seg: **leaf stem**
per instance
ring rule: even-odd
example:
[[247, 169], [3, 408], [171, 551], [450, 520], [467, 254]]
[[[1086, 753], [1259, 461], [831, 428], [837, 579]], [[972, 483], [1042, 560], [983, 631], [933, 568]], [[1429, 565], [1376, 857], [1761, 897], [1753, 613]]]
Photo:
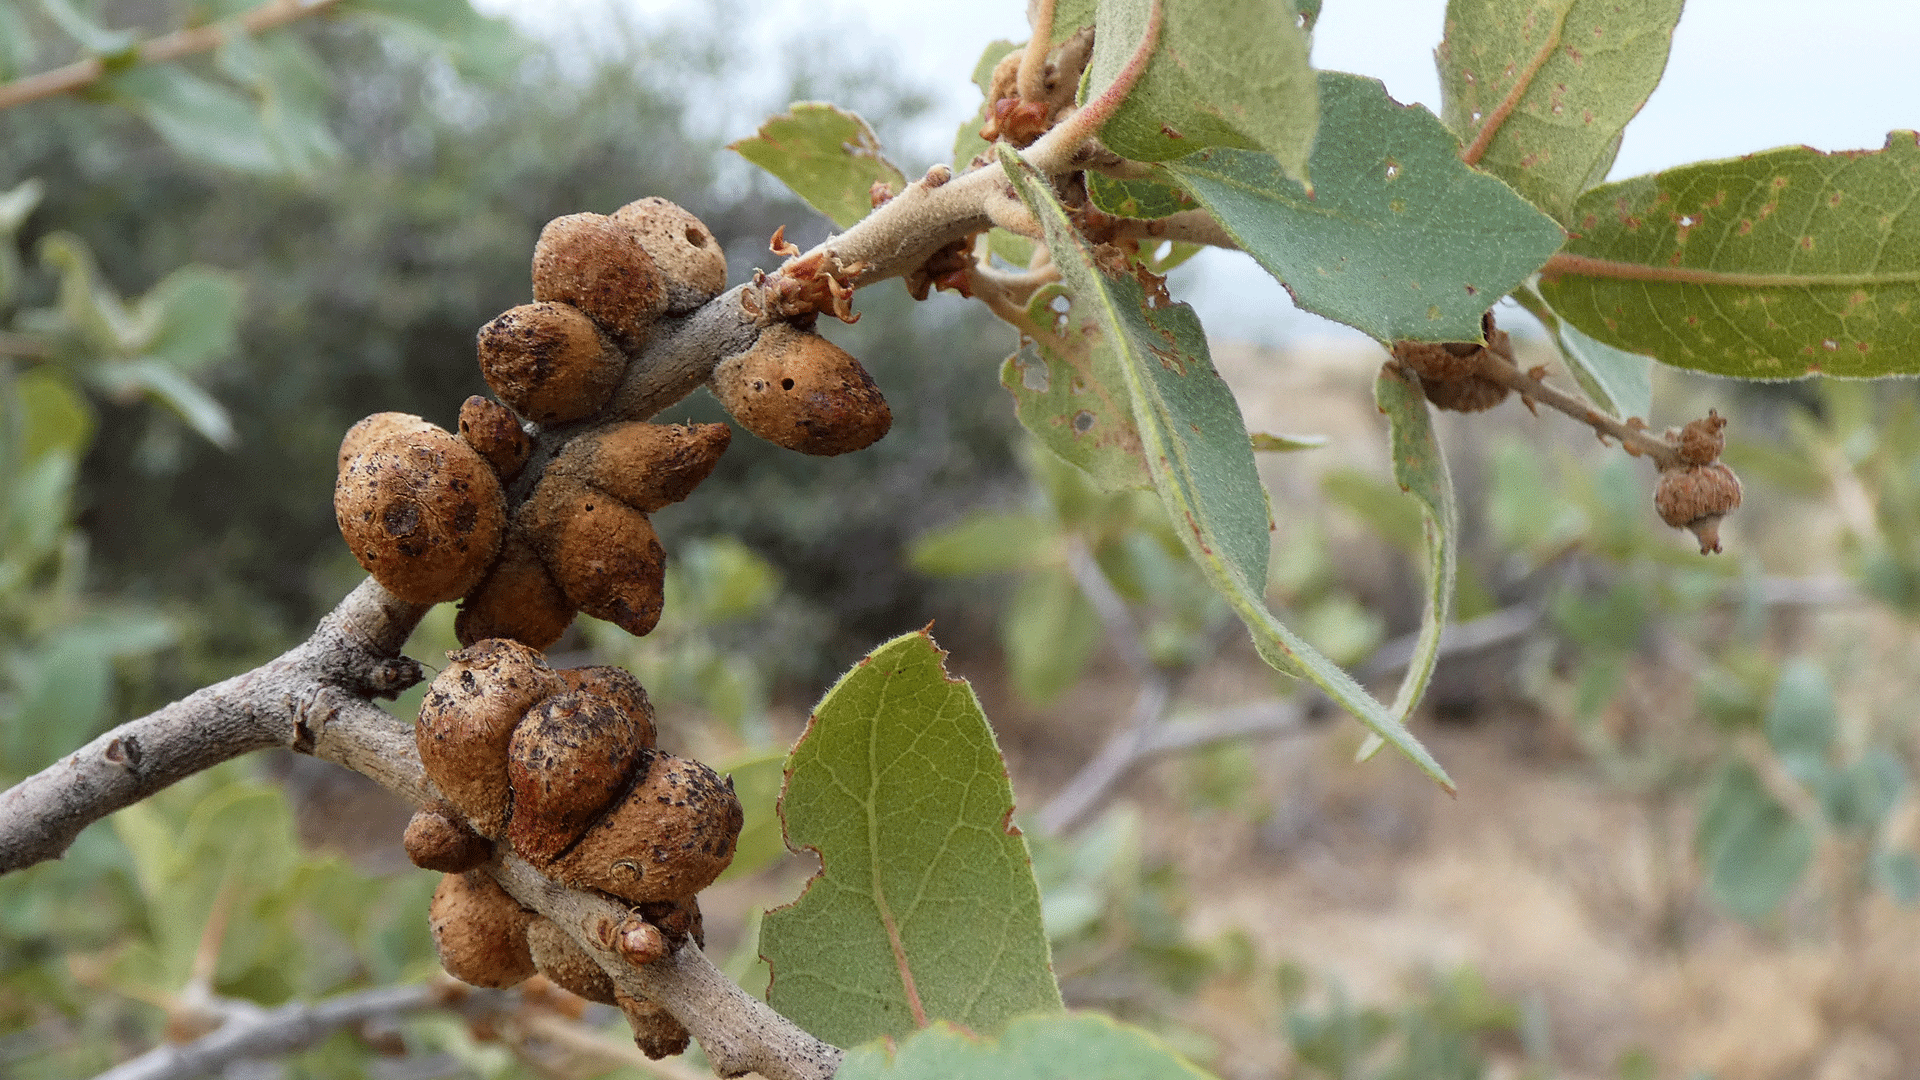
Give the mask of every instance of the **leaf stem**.
[[1041, 144], [1052, 144], [1048, 149], [1077, 148], [1095, 135], [1117, 110], [1149, 65], [1158, 42], [1164, 11], [1164, 0], [1152, 0], [1146, 28], [1138, 47], [1108, 87], [1071, 116], [1066, 118], [1027, 152], [1028, 161], [1045, 173], [1053, 171], [1041, 163], [1048, 156]]
[[[137, 63], [165, 62], [218, 47], [235, 25], [250, 36], [323, 11], [340, 0], [271, 0], [235, 19], [176, 31], [136, 45], [133, 50]], [[94, 57], [0, 85], [0, 110], [57, 94], [75, 92], [103, 78], [109, 71], [105, 59]]]
[[1541, 69], [1559, 45], [1564, 25], [1572, 6], [1570, 2], [1564, 7], [1548, 35], [1547, 40], [1519, 75], [1514, 86], [1496, 107], [1489, 113], [1474, 139], [1461, 153], [1460, 158], [1468, 165], [1477, 164], [1511, 113], [1523, 98]]
[[1023, 54], [1018, 71], [1016, 85], [1019, 98], [1023, 101], [1038, 101], [1044, 98], [1045, 92], [1043, 75], [1047, 56], [1050, 50], [1055, 14], [1055, 0], [1034, 0], [1030, 9], [1030, 21], [1032, 36]]

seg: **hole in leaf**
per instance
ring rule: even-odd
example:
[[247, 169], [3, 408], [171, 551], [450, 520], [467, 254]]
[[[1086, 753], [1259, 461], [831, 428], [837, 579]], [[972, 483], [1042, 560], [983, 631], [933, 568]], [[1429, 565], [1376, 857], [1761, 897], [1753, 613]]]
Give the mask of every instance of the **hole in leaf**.
[[1837, 351], [1838, 347], [1838, 343], [1831, 339], [1827, 339], [1822, 342], [1822, 346], [1828, 351]]
[[1690, 215], [1680, 217], [1678, 224], [1682, 227], [1689, 228], [1696, 224], [1696, 219]]
[[1054, 296], [1048, 305], [1051, 310], [1063, 314], [1069, 310], [1071, 305], [1071, 301], [1065, 294]]
[[1399, 173], [1399, 166], [1396, 162], [1389, 160], [1386, 166], [1386, 178], [1390, 180], [1395, 179]]
[[1153, 258], [1156, 262], [1163, 261], [1172, 255], [1173, 248], [1173, 243], [1170, 241], [1162, 241], [1155, 250]]
[[1482, 117], [1482, 113], [1478, 111], [1471, 112], [1471, 119], [1474, 123], [1480, 121]]
[[1043, 393], [1047, 391], [1050, 385], [1050, 372], [1044, 363], [1029, 363], [1022, 366], [1022, 385], [1025, 389], [1038, 393]]

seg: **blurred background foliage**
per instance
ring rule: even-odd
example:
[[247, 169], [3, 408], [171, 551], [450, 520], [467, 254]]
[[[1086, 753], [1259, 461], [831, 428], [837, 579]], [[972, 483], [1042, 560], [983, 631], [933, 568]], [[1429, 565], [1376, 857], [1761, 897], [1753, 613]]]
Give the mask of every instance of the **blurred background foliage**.
[[[747, 9], [716, 3], [666, 27], [619, 26], [588, 41], [530, 42], [454, 0], [343, 0], [319, 16], [171, 65], [128, 64], [131, 41], [248, 10], [247, 2], [0, 0], [0, 80], [99, 55], [115, 70], [85, 93], [0, 109], [0, 785], [28, 774], [113, 724], [262, 661], [297, 640], [360, 577], [329, 516], [339, 434], [370, 411], [414, 411], [446, 426], [480, 382], [471, 353], [475, 328], [526, 297], [530, 246], [546, 219], [661, 193], [700, 215], [726, 245], [735, 281], [773, 262], [765, 241], [780, 224], [804, 246], [828, 226], [720, 149], [788, 99], [827, 98], [857, 107], [894, 146], [925, 99], [886, 64], [825, 66], [866, 47], [795, 42], [764, 102], [740, 99], [766, 58], [737, 55], [723, 28]], [[1684, 872], [1660, 875], [1641, 922], [1648, 956], [1672, 955], [1742, 924], [1763, 941], [1821, 941], [1863, 957], [1876, 904], [1920, 900], [1915, 846], [1912, 620], [1920, 614], [1920, 396], [1908, 384], [1705, 385], [1662, 378], [1661, 414], [1684, 418], [1715, 404], [1738, 419], [1725, 457], [1748, 482], [1729, 557], [1703, 561], [1652, 517], [1646, 467], [1576, 435], [1544, 438], [1509, 415], [1444, 425], [1466, 507], [1458, 616], [1471, 642], [1444, 661], [1423, 719], [1520, 724], [1544, 762], [1634, 803]], [[775, 810], [784, 742], [818, 689], [874, 642], [937, 617], [944, 644], [998, 660], [1014, 765], [1064, 781], [1113, 727], [1142, 675], [1113, 659], [1124, 625], [1174, 719], [1204, 723], [1228, 682], [1258, 701], [1294, 692], [1261, 669], [1148, 496], [1098, 494], [1077, 472], [1020, 440], [995, 378], [1007, 332], [949, 296], [917, 307], [888, 285], [861, 295], [859, 325], [824, 329], [865, 361], [893, 403], [894, 433], [868, 452], [823, 462], [739, 439], [697, 497], [658, 517], [671, 560], [665, 618], [645, 640], [583, 618], [558, 659], [630, 665], [673, 717], [684, 748], [734, 774], [749, 816], [739, 858], [709, 908], [715, 952], [755, 989], [753, 910], [790, 897], [805, 862], [784, 851]], [[424, 978], [435, 969], [422, 915], [433, 876], [393, 867], [398, 824], [375, 809], [353, 860], [313, 845], [312, 819], [377, 801], [291, 760], [212, 770], [86, 832], [64, 861], [0, 879], [0, 1074], [80, 1076], [154, 1045], [190, 987], [265, 1004]], [[1149, 1025], [1222, 1074], [1366, 1079], [1554, 1075], [1549, 998], [1441, 966], [1386, 1001], [1350, 1000], [1337, 977], [1296, 964], [1242, 933], [1189, 929], [1206, 895], [1167, 848], [1167, 822], [1274, 838], [1312, 833], [1257, 746], [1216, 741], [1058, 837], [1028, 829], [1066, 998]], [[1319, 648], [1382, 679], [1418, 618], [1419, 510], [1339, 431], [1329, 446], [1267, 457], [1269, 479], [1286, 474], [1268, 596]], [[592, 1075], [515, 1058], [446, 1016], [403, 1025], [411, 1071], [387, 1069], [364, 1032], [290, 1060], [284, 1076]], [[1199, 1017], [1219, 999], [1257, 1016], [1269, 1059]], [[450, 607], [426, 620], [409, 650], [431, 663], [452, 644]], [[1639, 1051], [1576, 1075], [1656, 1076]], [[668, 419], [722, 419], [699, 394]], [[1358, 396], [1376, 353], [1356, 362], [1347, 392]]]

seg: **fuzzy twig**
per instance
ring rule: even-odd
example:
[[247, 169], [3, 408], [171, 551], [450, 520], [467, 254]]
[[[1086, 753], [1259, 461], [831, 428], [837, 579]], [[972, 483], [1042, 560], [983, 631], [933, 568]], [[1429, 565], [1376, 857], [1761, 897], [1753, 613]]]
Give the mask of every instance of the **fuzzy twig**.
[[1629, 451], [1649, 457], [1663, 470], [1680, 464], [1674, 446], [1640, 428], [1631, 426], [1606, 415], [1579, 398], [1555, 388], [1491, 350], [1482, 352], [1478, 373], [1520, 394], [1524, 400], [1542, 403], [1594, 428], [1599, 433], [1619, 440]]
[[1039, 101], [1045, 96], [1043, 75], [1053, 35], [1055, 16], [1055, 0], [1032, 0], [1030, 7], [1031, 38], [1021, 58], [1016, 84], [1019, 97], [1024, 101]]
[[[134, 47], [135, 63], [162, 63], [217, 48], [232, 33], [256, 34], [322, 12], [340, 0], [272, 0], [246, 12], [236, 20], [195, 27], [153, 38]], [[50, 96], [81, 90], [106, 76], [111, 68], [104, 59], [90, 58], [0, 85], [0, 110]], [[110, 70], [119, 70], [126, 65], [115, 63]]]

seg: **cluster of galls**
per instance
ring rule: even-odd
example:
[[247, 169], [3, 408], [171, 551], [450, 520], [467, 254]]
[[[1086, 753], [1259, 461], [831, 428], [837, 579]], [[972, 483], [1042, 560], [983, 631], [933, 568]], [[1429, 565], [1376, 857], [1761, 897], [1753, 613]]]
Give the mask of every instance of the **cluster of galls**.
[[477, 986], [514, 987], [538, 971], [576, 995], [623, 1008], [642, 1048], [655, 1057], [684, 1050], [688, 1033], [657, 1005], [619, 993], [603, 969], [559, 927], [519, 905], [482, 869], [502, 844], [558, 883], [608, 895], [631, 905], [635, 917], [619, 927], [600, 928], [606, 945], [636, 963], [660, 959], [676, 942], [702, 936], [696, 895], [730, 865], [743, 814], [731, 785], [704, 765], [655, 750], [654, 713], [644, 690], [630, 674], [612, 666], [554, 670], [535, 651], [517, 642], [495, 639], [456, 652], [426, 693], [415, 737], [424, 768], [446, 801], [416, 813], [403, 842], [414, 863], [446, 874], [432, 901], [429, 920], [441, 962], [450, 975]]
[[[721, 293], [727, 270], [719, 244], [696, 218], [666, 200], [649, 197], [609, 215], [577, 214], [555, 219], [542, 230], [533, 258], [533, 303], [512, 308], [483, 327], [477, 336], [481, 371], [500, 401], [471, 397], [461, 409], [458, 438], [412, 415], [383, 412], [360, 422], [342, 442], [334, 507], [343, 534], [363, 567], [394, 595], [417, 604], [464, 599], [456, 628], [462, 644], [505, 636], [542, 649], [558, 640], [578, 611], [613, 622], [637, 636], [650, 632], [660, 616], [665, 557], [648, 515], [687, 496], [712, 470], [732, 435], [726, 424], [658, 425], [635, 420], [601, 419], [653, 337]], [[707, 386], [745, 429], [778, 445], [810, 454], [837, 454], [863, 448], [887, 433], [892, 416], [872, 379], [857, 360], [813, 332], [805, 320], [769, 322], [749, 348], [716, 363]], [[537, 435], [560, 426], [571, 435], [517, 506], [509, 507], [506, 493], [529, 464]]]
[[[617, 927], [579, 928], [633, 963], [649, 963], [701, 929], [695, 896], [730, 863], [743, 815], [731, 787], [704, 765], [656, 751], [653, 711], [640, 684], [619, 668], [549, 669], [538, 652], [558, 640], [581, 610], [644, 636], [662, 614], [665, 555], [648, 515], [685, 497], [710, 474], [732, 437], [726, 424], [659, 425], [632, 418], [620, 395], [631, 382], [648, 401], [647, 349], [723, 292], [727, 271], [719, 244], [696, 218], [665, 200], [650, 197], [610, 215], [578, 214], [553, 220], [540, 233], [532, 268], [534, 302], [508, 310], [478, 332], [479, 367], [499, 401], [474, 396], [461, 407], [458, 436], [407, 413], [379, 413], [352, 427], [341, 444], [334, 509], [343, 535], [363, 567], [391, 594], [417, 605], [462, 600], [455, 628], [463, 647], [430, 686], [416, 729], [419, 756], [445, 801], [414, 816], [404, 841], [413, 862], [447, 874], [433, 900], [431, 924], [444, 967], [459, 979], [482, 986], [511, 987], [538, 972], [577, 995], [623, 1008], [642, 1048], [655, 1057], [684, 1050], [688, 1032], [656, 1005], [625, 996], [563, 929], [520, 907], [482, 867], [504, 846], [558, 883], [624, 901], [632, 915]], [[892, 417], [859, 361], [812, 332], [814, 310], [787, 312], [769, 303], [770, 285], [742, 292], [742, 312], [761, 328], [750, 348], [716, 361], [707, 386], [742, 427], [777, 444], [809, 454], [837, 454], [866, 447], [886, 433]]]
[[1490, 310], [1483, 315], [1482, 326], [1485, 344], [1470, 342], [1429, 343], [1406, 341], [1395, 342], [1391, 349], [1395, 359], [1418, 374], [1425, 396], [1436, 408], [1467, 413], [1483, 411], [1501, 403], [1509, 394], [1509, 388], [1485, 374], [1485, 364], [1495, 362], [1517, 367], [1515, 356], [1508, 333], [1497, 328]]
[[1669, 432], [1665, 438], [1674, 448], [1674, 463], [1662, 466], [1654, 498], [1656, 510], [1669, 526], [1691, 530], [1699, 540], [1701, 554], [1720, 552], [1719, 529], [1720, 520], [1741, 504], [1741, 485], [1730, 468], [1717, 460], [1725, 445], [1722, 431], [1727, 421], [1711, 409], [1707, 417], [1688, 422], [1679, 432]]

